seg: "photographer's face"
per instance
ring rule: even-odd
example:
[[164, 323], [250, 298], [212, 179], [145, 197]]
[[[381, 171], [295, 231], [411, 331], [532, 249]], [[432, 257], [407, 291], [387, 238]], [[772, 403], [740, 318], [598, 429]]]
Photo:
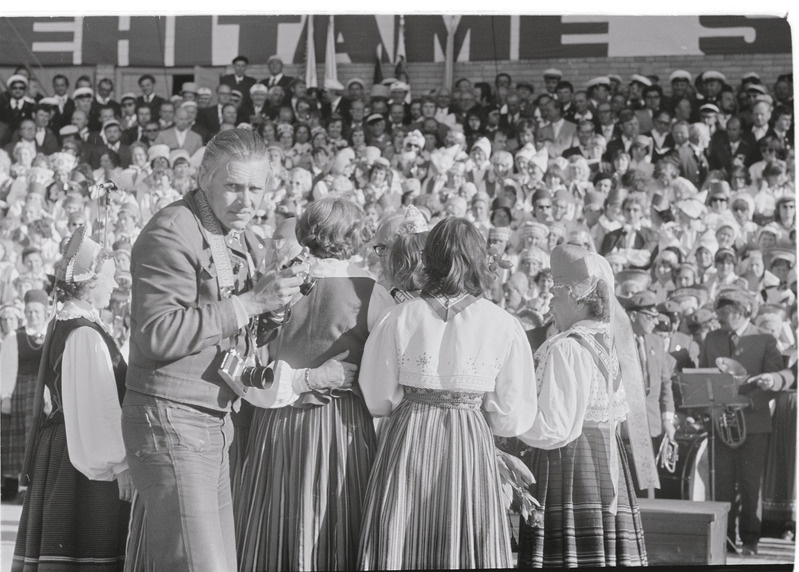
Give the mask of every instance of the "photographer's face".
[[226, 228], [238, 231], [244, 230], [253, 216], [265, 193], [268, 181], [271, 177], [271, 168], [266, 158], [243, 161], [232, 161], [226, 164], [217, 164], [217, 169], [211, 173], [210, 180], [203, 176], [203, 188], [212, 211], [219, 220]]

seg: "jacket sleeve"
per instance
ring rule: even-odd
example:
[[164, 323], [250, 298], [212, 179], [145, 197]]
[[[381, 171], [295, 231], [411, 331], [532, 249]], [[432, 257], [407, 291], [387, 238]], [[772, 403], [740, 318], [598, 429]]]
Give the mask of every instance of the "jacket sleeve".
[[131, 335], [145, 356], [156, 361], [171, 361], [191, 355], [220, 342], [238, 331], [234, 301], [230, 299], [198, 303], [198, 286], [202, 269], [199, 260], [181, 235], [180, 221], [173, 216], [150, 226], [139, 236], [134, 248], [131, 264], [133, 278]]

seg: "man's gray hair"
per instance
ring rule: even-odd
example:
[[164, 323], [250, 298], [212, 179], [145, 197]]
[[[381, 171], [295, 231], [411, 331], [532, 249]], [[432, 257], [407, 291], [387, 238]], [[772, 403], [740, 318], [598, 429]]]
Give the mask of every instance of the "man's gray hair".
[[202, 188], [206, 188], [206, 184], [217, 168], [232, 161], [266, 160], [268, 153], [267, 145], [261, 136], [251, 129], [239, 128], [234, 128], [219, 133], [211, 140], [205, 149], [198, 176], [198, 182]]

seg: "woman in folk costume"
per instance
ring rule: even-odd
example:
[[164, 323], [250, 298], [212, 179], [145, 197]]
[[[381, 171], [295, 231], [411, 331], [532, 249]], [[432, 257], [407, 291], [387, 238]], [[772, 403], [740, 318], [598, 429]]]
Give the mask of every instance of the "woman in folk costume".
[[3, 485], [2, 494], [4, 500], [13, 500], [17, 495], [20, 476], [23, 472], [26, 445], [29, 439], [35, 418], [34, 411], [35, 388], [47, 323], [47, 313], [50, 299], [44, 290], [36, 289], [24, 293], [24, 313], [27, 324], [10, 332], [0, 348], [0, 399], [2, 399], [2, 414], [0, 418], [0, 462], [2, 467]]
[[468, 220], [447, 217], [431, 230], [423, 250], [427, 279], [420, 297], [399, 305], [384, 313], [366, 344], [359, 381], [370, 412], [377, 417], [389, 417], [382, 422], [380, 444], [365, 499], [359, 566], [363, 570], [384, 569], [492, 568], [512, 565], [507, 515], [502, 499], [493, 436], [515, 436], [527, 430], [536, 414], [535, 375], [529, 344], [519, 321], [483, 297], [491, 282], [489, 259], [481, 235]]
[[647, 565], [642, 525], [635, 494], [635, 488], [623, 446], [616, 430], [618, 422], [627, 418], [639, 487], [659, 486], [648, 432], [641, 369], [629, 319], [615, 298], [613, 274], [605, 259], [578, 246], [566, 245], [555, 248], [550, 256], [554, 283], [552, 307], [560, 333], [547, 340], [535, 354], [538, 385], [538, 410], [531, 429], [519, 438], [533, 449], [525, 457], [536, 480], [531, 491], [544, 508], [544, 527], [533, 529], [523, 524], [520, 533], [519, 562], [521, 567], [634, 566]]
[[82, 226], [73, 235], [66, 248], [64, 257], [57, 270], [57, 285], [65, 303], [48, 330], [41, 370], [37, 383], [34, 410], [40, 410], [45, 386], [51, 394], [52, 411], [43, 423], [36, 423], [37, 434], [32, 437], [26, 456], [26, 473], [30, 480], [21, 518], [12, 567], [13, 571], [74, 570], [91, 566], [91, 570], [114, 571], [123, 569], [131, 499], [133, 491], [122, 439], [120, 404], [125, 392], [126, 363], [99, 317], [99, 312], [107, 306], [116, 284], [114, 280], [115, 265], [110, 253], [86, 236]]
[[234, 508], [240, 570], [351, 570], [356, 564], [363, 500], [376, 448], [374, 426], [355, 375], [367, 337], [382, 312], [393, 303], [388, 293], [349, 258], [372, 237], [371, 221], [356, 204], [338, 197], [328, 197], [312, 202], [297, 222], [297, 241], [311, 250], [310, 277], [314, 282], [311, 290], [291, 308], [289, 317], [268, 349], [276, 364], [276, 378], [269, 390], [248, 392], [248, 400], [257, 406], [251, 426], [246, 460]]

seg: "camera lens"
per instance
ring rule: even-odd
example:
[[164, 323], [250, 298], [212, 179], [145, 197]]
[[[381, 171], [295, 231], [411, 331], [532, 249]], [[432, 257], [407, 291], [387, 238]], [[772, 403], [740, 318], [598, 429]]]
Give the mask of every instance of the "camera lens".
[[243, 383], [248, 386], [260, 389], [266, 389], [272, 385], [274, 378], [272, 370], [267, 367], [260, 366], [256, 367], [245, 367], [242, 372], [241, 378]]

